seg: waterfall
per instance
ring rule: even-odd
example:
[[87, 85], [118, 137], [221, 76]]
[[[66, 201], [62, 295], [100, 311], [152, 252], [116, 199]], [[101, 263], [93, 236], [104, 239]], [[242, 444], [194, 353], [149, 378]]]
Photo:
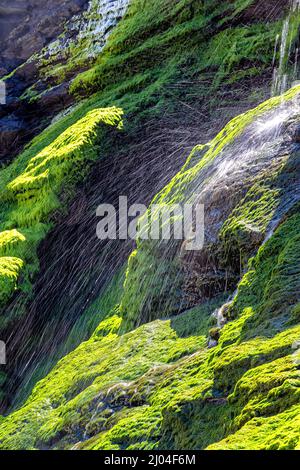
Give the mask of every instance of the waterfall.
[[279, 62], [277, 66], [275, 66], [280, 36], [279, 34], [276, 39], [273, 63], [273, 71], [272, 96], [281, 95], [298, 79], [298, 52], [297, 42], [299, 37], [300, 21], [300, 0], [289, 0], [289, 10], [286, 18], [284, 21], [281, 35], [281, 39], [279, 51]]

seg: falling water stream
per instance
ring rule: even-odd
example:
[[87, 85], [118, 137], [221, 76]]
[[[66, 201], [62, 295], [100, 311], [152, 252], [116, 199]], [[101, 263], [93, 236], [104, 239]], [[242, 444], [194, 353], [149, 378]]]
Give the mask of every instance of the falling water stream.
[[[283, 104], [278, 108], [270, 113], [268, 119], [264, 120], [259, 119], [253, 123], [249, 130], [252, 135], [251, 139], [253, 143], [252, 148], [246, 152], [246, 161], [243, 159], [242, 163], [238, 163], [238, 166], [249, 163], [249, 157], [256, 160], [255, 153], [260, 159], [268, 156], [271, 165], [272, 155], [275, 157], [276, 152], [278, 153], [278, 145], [283, 145], [284, 150], [284, 141], [286, 138], [284, 130], [286, 124], [296, 119], [300, 113], [300, 104], [297, 97], [294, 101]], [[272, 237], [281, 219], [300, 199], [300, 193], [299, 182], [296, 181], [292, 188], [285, 194], [285, 198], [280, 202], [280, 207], [272, 219], [267, 230], [262, 246]], [[216, 321], [217, 327], [221, 329], [227, 324], [226, 313], [226, 308], [233, 303], [238, 293], [238, 289], [228, 298], [227, 303], [213, 313], [213, 317]], [[212, 347], [218, 343], [212, 339], [208, 343]], [[229, 168], [234, 168], [237, 162], [230, 162]], [[277, 151], [274, 151], [277, 146]]]
[[[276, 39], [273, 62], [273, 69], [272, 96], [281, 95], [297, 82], [299, 77], [298, 62], [298, 57], [299, 51], [298, 42], [300, 34], [300, 0], [289, 0], [289, 8], [287, 16], [284, 21], [280, 40], [280, 35], [277, 35]], [[256, 142], [253, 148], [248, 150], [243, 154], [246, 156], [238, 166], [247, 164], [249, 157], [253, 159], [255, 151], [264, 152], [272, 138], [277, 139], [282, 135], [283, 124], [300, 113], [299, 104], [289, 103], [278, 108], [271, 114], [267, 120], [259, 120], [253, 125], [254, 133], [250, 140]], [[300, 198], [299, 190], [296, 190], [291, 198], [287, 199], [281, 208], [281, 213], [286, 213]], [[213, 313], [218, 328], [222, 329], [227, 322], [223, 306]], [[229, 164], [225, 162], [219, 167], [217, 172], [213, 179], [215, 185], [217, 175], [224, 177], [222, 168], [226, 168], [225, 175], [234, 168], [237, 162], [233, 160]], [[271, 222], [265, 237], [264, 243], [266, 243], [272, 236], [278, 224], [279, 217]], [[228, 299], [225, 308], [233, 302], [238, 293], [238, 289]], [[208, 345], [213, 346], [218, 342], [211, 339]], [[279, 46], [279, 62], [276, 66], [276, 59], [278, 51]], [[256, 146], [260, 139], [263, 145]]]

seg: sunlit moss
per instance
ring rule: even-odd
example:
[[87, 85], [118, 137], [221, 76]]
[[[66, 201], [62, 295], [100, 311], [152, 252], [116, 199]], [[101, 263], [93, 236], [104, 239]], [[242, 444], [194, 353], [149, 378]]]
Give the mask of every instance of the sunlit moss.
[[[50, 374], [36, 386], [24, 407], [7, 417], [0, 431], [0, 447], [5, 448], [33, 448], [41, 442], [57, 441], [58, 447], [64, 444], [59, 442], [66, 432], [76, 433], [63, 445], [73, 445], [77, 442], [76, 429], [89, 429], [93, 436], [109, 418], [116, 422], [126, 416], [134, 420], [130, 422], [126, 420], [133, 433], [126, 436], [126, 442], [133, 444], [140, 441], [142, 437], [141, 425], [145, 427], [149, 416], [155, 417], [155, 427], [162, 419], [161, 413], [162, 397], [151, 400], [153, 409], [146, 407], [130, 411], [125, 409], [114, 417], [108, 410], [103, 413], [104, 423], [100, 419], [97, 425], [93, 410], [95, 406], [101, 408], [101, 402], [110, 399], [129, 408], [146, 399], [148, 393], [162, 381], [157, 393], [166, 394], [164, 401], [165, 407], [173, 396], [174, 401], [183, 398], [184, 394], [194, 393], [189, 387], [199, 385], [199, 393], [208, 386], [199, 383], [199, 378], [195, 377], [192, 369], [203, 362], [203, 357], [184, 358], [205, 347], [206, 341], [205, 333], [207, 320], [218, 303], [214, 303], [205, 307], [187, 313], [190, 327], [181, 319], [153, 322], [123, 336], [118, 334], [122, 318], [115, 315], [101, 322], [95, 333], [90, 340], [82, 344], [73, 352], [60, 361]], [[108, 439], [108, 443], [114, 441], [122, 422]], [[146, 434], [152, 441], [156, 434], [151, 435], [151, 425]], [[185, 381], [183, 377], [190, 375], [190, 379]], [[117, 440], [123, 440], [124, 432]], [[173, 377], [177, 384], [172, 385]], [[164, 375], [169, 369], [170, 375]], [[107, 408], [104, 403], [103, 412]]]
[[22, 243], [26, 241], [26, 237], [21, 233], [14, 229], [12, 230], [8, 230], [0, 233], [0, 255], [4, 255], [8, 254], [13, 250], [15, 251], [16, 247], [22, 245]]
[[[86, 312], [86, 318], [81, 318], [71, 333], [67, 347], [76, 346], [76, 331], [81, 328], [91, 338], [61, 360], [45, 378], [36, 385], [30, 397], [22, 407], [1, 420], [0, 447], [6, 449], [63, 448], [94, 449], [197, 449], [201, 448], [232, 449], [299, 449], [299, 392], [298, 363], [293, 350], [300, 336], [299, 321], [299, 213], [287, 213], [283, 222], [250, 262], [228, 314], [228, 323], [220, 333], [219, 344], [213, 349], [206, 348], [212, 321], [211, 314], [225, 301], [224, 297], [197, 307], [171, 319], [157, 320], [178, 312], [177, 295], [179, 268], [177, 262], [169, 263], [153, 245], [138, 241], [137, 249], [130, 258], [123, 289], [123, 274]], [[126, 113], [134, 115], [148, 108], [153, 114], [166, 105], [166, 87], [177, 78], [214, 76], [213, 90], [223, 82], [234, 82], [244, 77], [259, 73], [269, 64], [279, 23], [269, 25], [268, 32], [258, 24], [241, 28], [226, 27], [226, 22], [252, 4], [251, 0], [228, 2], [164, 2], [163, 8], [158, 0], [134, 1], [128, 15], [115, 31], [106, 49], [94, 68], [75, 79], [70, 89], [78, 96], [98, 92], [38, 136], [13, 165], [2, 171], [0, 187], [4, 221], [0, 240], [0, 284], [4, 280], [3, 294], [7, 299], [15, 291], [20, 272], [24, 267], [32, 273], [38, 269], [35, 248], [50, 228], [52, 210], [61, 208], [60, 196], [62, 191], [70, 198], [76, 183], [85, 177], [90, 163], [98, 156], [99, 123], [118, 125], [121, 118], [119, 111], [108, 114], [102, 110], [91, 111], [96, 107], [116, 103], [125, 107]], [[195, 148], [183, 169], [152, 202], [159, 203], [185, 202], [204, 167], [238, 138], [254, 119], [300, 93], [298, 87], [291, 90], [282, 98], [275, 98], [231, 121], [211, 143]], [[223, 226], [223, 240], [241, 241], [244, 227], [250, 226], [264, 235], [278, 205], [279, 191], [267, 182], [264, 186], [254, 185]], [[212, 20], [223, 29], [210, 40]], [[249, 68], [240, 72], [240, 62], [249, 60]], [[150, 305], [149, 315], [141, 315], [141, 309]], [[205, 44], [205, 54], [198, 53]], [[138, 327], [142, 322], [156, 320]], [[76, 60], [67, 67], [77, 66]]]
[[75, 78], [71, 86], [71, 91], [76, 94], [87, 94], [128, 79], [133, 69], [137, 73], [149, 71], [154, 81], [156, 65], [159, 58], [161, 75], [165, 75], [163, 71], [165, 67], [169, 69], [172, 62], [174, 66], [168, 80], [174, 79], [179, 72], [187, 69], [186, 64], [190, 64], [187, 71], [190, 76], [197, 74], [213, 74], [217, 70], [212, 86], [217, 86], [230, 74], [232, 78], [245, 57], [249, 62], [248, 75], [252, 76], [255, 63], [257, 74], [269, 64], [273, 53], [272, 48], [268, 49], [267, 44], [271, 44], [280, 28], [280, 23], [270, 23], [267, 31], [264, 24], [256, 24], [243, 27], [230, 27], [218, 34], [218, 28], [223, 26], [252, 4], [253, 0], [226, 2], [200, 2], [190, 1], [166, 2], [162, 5], [161, 0], [132, 0], [125, 17], [114, 30], [106, 47], [94, 67]]
[[[137, 239], [137, 248], [130, 258], [126, 275], [124, 294], [121, 303], [121, 308], [129, 329], [133, 326], [157, 318], [157, 315], [169, 315], [183, 308], [180, 304], [180, 290], [182, 286], [182, 274], [178, 258], [168, 254], [168, 248], [158, 241], [147, 241]], [[283, 96], [272, 98], [253, 109], [235, 118], [227, 124], [221, 132], [208, 144], [195, 147], [182, 169], [160, 193], [153, 198], [149, 211], [154, 204], [159, 206], [176, 204], [191, 203], [197, 191], [197, 184], [202, 171], [236, 140], [255, 119], [271, 111], [283, 102], [291, 100], [299, 93], [300, 87], [294, 87]], [[279, 203], [280, 190], [270, 184], [275, 178], [273, 174], [269, 181], [265, 180], [265, 185], [260, 181], [251, 189], [245, 198], [225, 223], [220, 235], [221, 241], [237, 251], [239, 256], [243, 246], [248, 248], [245, 265], [253, 249], [248, 239], [244, 240], [242, 235], [247, 234], [250, 230], [258, 232], [257, 242], [254, 248], [257, 249], [263, 241], [268, 225]], [[224, 247], [224, 260], [228, 250]]]

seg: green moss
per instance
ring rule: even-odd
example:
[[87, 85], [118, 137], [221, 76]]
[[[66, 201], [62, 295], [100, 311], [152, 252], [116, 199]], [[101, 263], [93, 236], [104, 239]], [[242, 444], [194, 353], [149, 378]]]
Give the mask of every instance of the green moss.
[[[131, 256], [129, 260], [121, 306], [126, 328], [129, 329], [141, 323], [155, 319], [159, 315], [167, 316], [184, 310], [185, 306], [182, 302], [182, 290], [184, 279], [179, 257], [181, 243], [175, 243], [171, 246], [157, 241], [143, 241], [142, 236], [137, 241], [137, 248]], [[250, 255], [257, 250], [264, 238], [270, 222], [279, 204], [283, 187], [280, 182], [279, 169], [272, 169], [271, 175], [260, 174], [258, 181], [250, 190], [244, 199], [237, 207], [224, 225], [220, 233], [224, 261], [229, 267], [228, 258], [240, 264], [241, 250], [245, 266]], [[157, 220], [157, 212], [151, 215], [151, 209], [155, 204], [161, 208], [171, 206], [177, 203], [193, 203], [202, 173], [210, 163], [212, 163], [221, 152], [229, 149], [255, 119], [270, 112], [283, 101], [293, 99], [299, 92], [299, 87], [295, 87], [282, 97], [273, 98], [263, 103], [256, 108], [241, 115], [229, 122], [225, 127], [209, 144], [195, 147], [182, 169], [160, 193], [155, 196], [146, 215], [147, 221], [145, 231], [149, 230], [152, 222]], [[291, 168], [287, 165], [286, 173], [292, 173]]]
[[225, 262], [233, 263], [237, 256], [243, 267], [245, 267], [250, 255], [260, 246], [266, 234], [269, 225], [279, 205], [279, 201], [280, 191], [277, 189], [273, 189], [259, 182], [248, 192], [245, 198], [235, 209], [223, 226], [220, 234], [220, 238], [224, 244], [225, 258]]
[[[232, 339], [233, 344], [228, 346], [226, 342], [230, 329], [239, 319], [234, 320], [222, 330], [219, 346], [212, 350], [205, 349], [211, 314], [217, 305], [211, 304], [206, 307], [196, 308], [172, 320], [160, 321], [145, 325], [123, 336], [117, 336], [122, 320], [117, 314], [101, 322], [93, 337], [62, 360], [45, 379], [38, 384], [24, 407], [4, 420], [0, 433], [2, 448], [30, 448], [39, 447], [72, 448], [75, 444], [78, 449], [185, 449], [210, 447], [215, 448], [295, 448], [299, 442], [299, 429], [294, 422], [288, 424], [288, 417], [296, 415], [296, 405], [299, 399], [299, 376], [293, 348], [300, 336], [299, 326], [292, 327], [269, 337], [260, 336], [245, 341], [241, 336]], [[255, 296], [245, 296], [243, 291], [239, 289], [238, 300], [249, 305], [251, 299], [256, 300]], [[261, 252], [256, 258], [257, 276], [265, 266]], [[247, 289], [255, 289], [256, 280], [253, 274]], [[270, 256], [270, 246], [273, 242], [272, 238], [263, 247]], [[266, 441], [267, 433], [275, 429], [270, 442]], [[282, 237], [283, 225], [273, 236]], [[264, 432], [259, 433], [261, 425]], [[219, 444], [212, 444], [223, 439]]]
[[115, 274], [104, 290], [100, 293], [98, 297], [84, 312], [75, 324], [70, 333], [62, 348], [65, 355], [68, 352], [79, 345], [82, 340], [86, 340], [93, 334], [97, 334], [99, 324], [103, 326], [104, 319], [118, 313], [118, 305], [122, 297], [125, 274], [125, 267]]
[[[296, 213], [280, 226], [271, 239], [261, 247], [257, 255], [251, 262], [249, 271], [245, 276], [239, 286], [239, 293], [229, 311], [229, 317], [233, 318], [239, 312], [243, 312], [239, 319], [243, 336], [248, 337], [253, 334], [252, 329], [256, 332], [259, 326], [261, 332], [267, 332], [271, 334], [279, 330], [290, 322], [298, 319], [294, 317], [293, 312], [298, 303], [299, 281], [298, 271], [299, 261], [299, 225], [300, 221], [299, 214]], [[228, 336], [228, 340], [232, 333], [231, 331]]]
[[233, 435], [209, 447], [210, 450], [256, 450], [299, 450], [300, 441], [299, 436], [299, 425], [300, 407], [297, 405], [290, 408], [284, 412], [268, 418], [254, 418], [237, 432]]
[[[190, 355], [205, 346], [204, 326], [216, 305], [212, 305], [187, 313], [193, 333], [187, 331], [181, 318], [167, 321], [158, 321], [144, 326], [123, 336], [117, 336], [122, 319], [116, 315], [101, 322], [92, 338], [60, 361], [50, 374], [36, 386], [30, 398], [22, 408], [6, 418], [0, 432], [0, 440], [2, 448], [33, 448], [43, 442], [45, 446], [55, 441], [59, 448], [61, 440], [68, 447], [77, 442], [76, 432], [84, 433], [87, 425], [90, 431], [96, 432], [103, 427], [103, 420], [93, 424], [95, 407], [101, 410], [101, 414], [107, 422], [106, 432], [115, 422], [116, 426], [107, 436], [101, 436], [101, 443], [90, 442], [91, 447], [105, 447], [113, 444], [117, 448], [133, 445], [147, 439], [154, 441], [159, 434], [159, 424], [162, 420], [161, 409], [162, 403], [168, 404], [172, 396], [175, 401], [185, 393], [189, 396], [191, 383], [203, 390], [204, 382], [200, 385], [192, 370], [192, 366], [203, 362], [203, 358], [198, 355], [185, 361], [185, 356]], [[134, 407], [145, 402], [149, 393], [159, 381], [163, 381], [159, 387], [156, 396], [151, 399], [151, 405]], [[108, 410], [119, 410], [121, 405], [124, 409], [115, 415]], [[190, 376], [189, 383], [183, 382], [183, 376]], [[176, 383], [171, 383], [173, 375], [178, 370], [174, 378]], [[72, 437], [64, 440], [71, 433]], [[158, 430], [152, 433], [155, 426]]]
[[[167, 258], [162, 249], [159, 254], [155, 250], [154, 244], [150, 244], [140, 250], [140, 243], [137, 251], [133, 252], [129, 259], [124, 288], [124, 292], [121, 301], [121, 310], [124, 321], [124, 327], [127, 331], [139, 324], [155, 319], [157, 312], [161, 312], [164, 317], [166, 317], [180, 309], [181, 268], [178, 259], [173, 261]], [[139, 284], [139, 290], [135, 289]]]
[[[253, 25], [227, 29], [217, 34], [208, 44], [208, 46], [201, 58], [200, 67], [200, 71], [204, 71], [208, 69], [215, 70], [216, 73], [213, 75], [212, 86], [215, 87], [219, 86], [222, 81], [227, 81], [231, 82], [247, 76], [252, 76], [261, 73], [261, 69], [269, 66], [271, 59], [271, 51], [266, 51], [265, 45], [273, 42], [275, 30], [279, 33], [280, 29], [279, 24], [270, 29], [266, 29], [265, 24], [251, 24]], [[248, 67], [241, 71], [239, 65], [246, 62]], [[259, 69], [252, 64], [259, 64]]]
[[[253, 258], [248, 272], [241, 281], [236, 298], [229, 310], [231, 320], [220, 332], [219, 345], [213, 349], [206, 348], [212, 313], [225, 299], [196, 308], [170, 320], [157, 320], [122, 335], [122, 309], [111, 310], [111, 314], [101, 321], [93, 336], [59, 362], [49, 375], [36, 386], [26, 404], [1, 422], [0, 441], [2, 448], [64, 448], [95, 449], [195, 449], [199, 448], [230, 449], [293, 449], [299, 447], [299, 364], [297, 348], [300, 336], [300, 324], [292, 325], [299, 302], [297, 282], [299, 266], [299, 215], [295, 207]], [[282, 285], [279, 297], [269, 292], [273, 287], [279, 290], [279, 280]]]
[[[93, 38], [81, 38], [75, 45], [71, 40], [71, 45], [48, 59], [46, 54], [38, 63], [40, 77], [47, 89], [75, 76], [71, 83], [70, 92], [79, 98], [94, 95], [85, 105], [89, 108], [93, 106], [102, 107], [114, 105], [122, 107], [131, 118], [130, 127], [140, 123], [142, 119], [182, 110], [182, 102], [193, 105], [195, 98], [200, 102], [208, 99], [211, 108], [217, 91], [228, 84], [237, 83], [248, 77], [264, 74], [272, 60], [275, 39], [281, 28], [281, 21], [265, 23], [246, 24], [239, 27], [232, 25], [232, 21], [252, 4], [254, 0], [217, 1], [203, 2], [199, 0], [179, 0], [175, 2], [158, 0], [132, 0], [125, 16], [112, 31], [106, 45], [96, 58], [89, 53], [93, 50]], [[35, 90], [29, 89], [22, 97], [31, 100], [40, 99]], [[175, 86], [179, 83], [188, 84], [188, 93], [185, 86]], [[93, 16], [93, 10], [87, 14]], [[79, 70], [84, 72], [76, 75]]]
[[246, 341], [240, 344], [233, 345], [229, 348], [222, 350], [220, 356], [216, 360], [214, 367], [215, 383], [216, 388], [226, 392], [231, 391], [238, 379], [244, 374], [246, 370], [257, 366], [262, 363], [270, 361], [287, 354], [291, 353], [293, 344], [300, 337], [300, 327], [299, 326], [285, 330], [272, 338], [258, 337], [252, 340]]
[[[232, 78], [240, 67], [241, 62], [246, 58], [249, 62], [249, 70], [253, 70], [253, 64], [257, 64], [260, 69], [269, 65], [273, 53], [272, 48], [266, 48], [266, 44], [271, 44], [280, 30], [280, 24], [270, 24], [268, 30], [262, 24], [224, 29], [225, 25], [237, 15], [251, 5], [252, 1], [223, 2], [221, 6], [219, 2], [181, 1], [175, 2], [166, 2], [162, 5], [160, 0], [150, 0], [145, 4], [144, 0], [134, 0], [129, 7], [127, 15], [114, 30], [105, 49], [99, 58], [94, 68], [78, 76], [71, 85], [71, 91], [75, 93], [89, 93], [98, 89], [127, 80], [132, 71], [139, 73], [148, 69], [155, 80], [155, 65], [159, 61], [162, 76], [165, 67], [170, 69], [170, 63], [174, 64], [171, 81], [181, 71], [185, 70], [188, 63], [190, 77], [197, 74], [215, 74], [213, 86], [217, 86], [230, 74]], [[222, 27], [224, 31], [217, 31]]]
[[[107, 109], [96, 109], [88, 113], [46, 145], [44, 138], [39, 136], [37, 148], [34, 143], [26, 150], [9, 166], [1, 170], [0, 197], [1, 203], [0, 254], [10, 255], [11, 258], [2, 258], [3, 281], [1, 285], [0, 303], [6, 302], [9, 298], [9, 294], [15, 290], [18, 277], [23, 268], [23, 291], [30, 292], [31, 286], [31, 280], [38, 268], [38, 259], [36, 253], [38, 245], [51, 227], [51, 216], [54, 211], [62, 211], [74, 193], [76, 184], [84, 179], [88, 173], [91, 165], [98, 157], [99, 145], [104, 135], [105, 126], [121, 126], [122, 110], [115, 108]], [[7, 285], [3, 279], [8, 279]], [[10, 320], [5, 318], [5, 324]], [[16, 260], [16, 256], [22, 259]]]
[[235, 426], [239, 428], [246, 422], [255, 417], [262, 416], [270, 416], [285, 410], [295, 404], [299, 403], [300, 383], [300, 377], [298, 367], [292, 356], [285, 356], [278, 359], [255, 368], [248, 371], [237, 384], [233, 393], [229, 398], [231, 403], [238, 403], [242, 410], [235, 420]]
[[13, 257], [0, 257], [0, 304], [4, 304], [10, 297], [13, 294], [17, 287], [17, 282], [21, 271], [23, 267], [23, 262], [21, 259]]

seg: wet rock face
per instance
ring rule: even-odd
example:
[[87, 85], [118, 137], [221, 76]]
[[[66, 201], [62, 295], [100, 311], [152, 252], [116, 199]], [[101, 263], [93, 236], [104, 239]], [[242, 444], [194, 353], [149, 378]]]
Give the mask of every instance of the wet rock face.
[[52, 40], [56, 38], [63, 30], [64, 24], [70, 17], [79, 12], [87, 6], [88, 0], [50, 0], [47, 2], [41, 2], [38, 0], [4, 0], [0, 8], [0, 36], [1, 46], [0, 63], [0, 73], [3, 75], [22, 63]]
[[[2, 46], [0, 53], [0, 77], [14, 70], [14, 74], [6, 80], [6, 104], [0, 108], [0, 161], [5, 162], [9, 161], [20, 152], [22, 148], [28, 141], [49, 124], [55, 115], [72, 104], [75, 99], [69, 93], [69, 82], [78, 73], [84, 69], [84, 61], [90, 65], [103, 48], [112, 30], [125, 13], [131, 0], [51, 0], [45, 4], [35, 0], [22, 1], [18, 0], [5, 0], [0, 9], [0, 39]], [[72, 63], [71, 48], [77, 48], [81, 50], [80, 63], [72, 68], [59, 84], [50, 76], [44, 77], [43, 62], [47, 62], [49, 69], [54, 68], [57, 64], [64, 65]], [[28, 99], [20, 99], [32, 86], [39, 97], [34, 104]]]
[[246, 21], [262, 21], [260, 20], [269, 21], [274, 20], [282, 17], [283, 12], [288, 8], [289, 4], [289, 0], [276, 0], [278, 1], [270, 0], [259, 1], [261, 0], [255, 2], [240, 15], [239, 20]]
[[9, 115], [0, 120], [0, 158], [4, 156], [10, 147], [10, 146], [13, 141], [17, 145], [20, 139], [22, 134], [26, 129], [24, 122], [13, 114]]
[[1, 44], [0, 59], [0, 76], [3, 76], [22, 65], [10, 80], [6, 80], [6, 105], [0, 106], [0, 160], [4, 162], [14, 157], [27, 142], [44, 126], [48, 123], [53, 115], [72, 101], [68, 95], [67, 86], [63, 85], [45, 93], [42, 100], [33, 107], [25, 101], [20, 100], [20, 96], [30, 85], [38, 80], [38, 71], [36, 61], [27, 61], [30, 57], [56, 38], [63, 30], [67, 21], [75, 15], [85, 10], [89, 4], [88, 0], [50, 0], [44, 3], [37, 0], [2, 0], [0, 8], [0, 40]]

